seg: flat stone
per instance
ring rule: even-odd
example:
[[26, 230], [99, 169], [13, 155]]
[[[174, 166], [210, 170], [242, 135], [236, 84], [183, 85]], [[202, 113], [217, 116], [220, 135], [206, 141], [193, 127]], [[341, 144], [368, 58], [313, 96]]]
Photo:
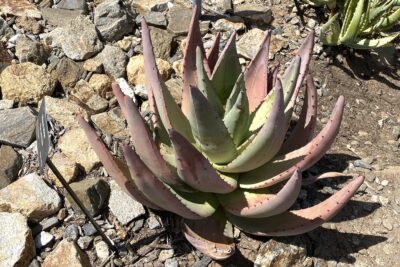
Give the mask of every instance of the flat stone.
[[96, 60], [102, 63], [105, 73], [110, 75], [111, 76], [115, 79], [126, 76], [126, 67], [127, 59], [128, 59], [124, 51], [120, 48], [115, 46], [107, 45], [106, 45], [102, 51], [96, 56]]
[[216, 21], [214, 25], [214, 29], [218, 31], [225, 31], [229, 32], [238, 31], [243, 31], [246, 27], [242, 18], [235, 16], [236, 17], [224, 18], [220, 19]]
[[250, 4], [246, 4], [238, 5], [235, 9], [235, 15], [239, 16], [243, 18], [249, 23], [264, 24], [262, 25], [269, 24], [272, 20], [272, 10], [268, 7], [265, 5], [252, 4], [254, 3]]
[[157, 11], [162, 12], [166, 10], [167, 10], [168, 6], [169, 0], [133, 0], [131, 1], [132, 7], [133, 7], [139, 10], [139, 12]]
[[5, 100], [0, 100], [0, 110], [10, 109], [13, 108], [14, 105], [14, 101], [12, 100], [3, 99]]
[[46, 231], [52, 228], [58, 224], [59, 222], [58, 218], [56, 216], [52, 217], [43, 219], [40, 223], [35, 225], [32, 229], [32, 233], [34, 236], [38, 234], [42, 231]]
[[45, 259], [41, 267], [67, 266], [72, 267], [92, 267], [89, 260], [88, 256], [77, 246], [75, 242], [66, 240], [62, 240], [57, 246]]
[[17, 101], [22, 105], [29, 104], [37, 104], [42, 97], [46, 95], [52, 95], [55, 88], [56, 83], [46, 71], [46, 70], [39, 66], [30, 62], [26, 62], [24, 63], [10, 65], [3, 70], [0, 76], [0, 84], [2, 91], [3, 99], [9, 99]]
[[8, 144], [13, 146], [17, 146], [28, 147], [35, 138], [36, 118], [32, 111], [31, 107], [21, 107], [23, 108], [0, 110], [0, 143], [4, 144]]
[[145, 19], [148, 24], [149, 25], [161, 27], [166, 27], [168, 23], [167, 24], [167, 20], [165, 16], [162, 12], [149, 12], [144, 15], [144, 17]]
[[256, 54], [262, 41], [263, 40], [265, 35], [264, 31], [261, 30], [257, 28], [254, 28], [242, 35], [237, 43], [237, 50], [239, 55], [247, 59], [252, 59]]
[[87, 5], [86, 0], [61, 0], [57, 3], [56, 7], [60, 9], [75, 10], [87, 10]]
[[84, 72], [84, 71], [81, 65], [68, 58], [64, 57], [58, 63], [55, 68], [51, 72], [52, 77], [60, 82], [61, 85], [66, 92], [70, 91], [82, 77]]
[[83, 10], [68, 10], [62, 9], [48, 8], [49, 7], [41, 9], [43, 18], [47, 21], [48, 24], [55, 26], [61, 27], [66, 25], [79, 16], [83, 14]]
[[61, 200], [57, 192], [52, 189], [35, 173], [31, 173], [21, 178], [4, 188], [0, 190], [0, 211], [11, 211], [19, 212], [26, 216], [30, 222], [38, 222], [47, 217], [57, 212], [61, 206]]
[[[64, 135], [60, 137], [58, 144], [61, 151], [69, 158], [73, 160], [79, 164], [84, 168], [86, 172], [90, 172], [96, 164], [100, 163], [99, 159], [95, 152], [90, 145], [84, 132], [81, 128], [73, 128], [65, 133]], [[76, 152], [79, 151], [79, 153]]]
[[124, 225], [128, 224], [130, 222], [136, 218], [140, 216], [145, 214], [145, 210], [142, 204], [139, 203], [126, 193], [119, 187], [115, 181], [110, 182], [111, 191], [109, 201], [109, 207], [112, 213], [117, 217], [118, 221]]
[[[113, 136], [119, 139], [127, 139], [129, 138], [129, 134], [127, 130], [126, 124], [124, 119], [119, 108], [114, 108], [114, 109], [107, 112], [102, 113], [91, 116], [91, 120], [93, 121], [95, 125], [105, 133]], [[122, 116], [119, 116], [115, 113], [118, 113]]]
[[4, 188], [5, 187], [14, 181], [17, 177], [18, 173], [22, 166], [23, 161], [22, 160], [22, 156], [15, 151], [12, 147], [4, 145], [0, 147], [0, 189]]
[[94, 22], [101, 35], [105, 40], [110, 41], [116, 41], [121, 39], [125, 35], [129, 34], [133, 29], [133, 21], [128, 12], [122, 1], [118, 0], [106, 0], [101, 3], [97, 5], [94, 11]]
[[[52, 157], [51, 159], [53, 163], [57, 168], [67, 183], [70, 183], [74, 181], [78, 173], [78, 168], [77, 164], [62, 153], [60, 152], [56, 152]], [[61, 183], [51, 170], [49, 168], [48, 172], [48, 176], [51, 181], [58, 187], [63, 187]]]
[[[144, 71], [144, 59], [143, 55], [138, 55], [131, 58], [130, 58], [129, 62], [127, 66], [127, 73], [129, 82], [134, 85], [141, 84], [145, 84], [145, 76], [146, 78]], [[156, 61], [160, 75], [161, 75], [162, 79], [167, 80], [171, 73], [171, 67], [169, 63], [167, 61], [157, 58]]]
[[46, 106], [46, 111], [48, 115], [49, 115], [66, 128], [76, 128], [80, 126], [75, 119], [76, 115], [80, 114], [87, 119], [87, 112], [77, 104], [65, 98], [62, 99], [50, 97], [45, 96]]
[[36, 249], [40, 250], [41, 249], [49, 244], [54, 240], [54, 236], [48, 232], [42, 231], [36, 236], [34, 240]]
[[106, 99], [107, 93], [111, 91], [111, 87], [112, 81], [107, 75], [103, 74], [93, 74], [88, 82], [90, 87], [95, 90], [96, 93], [100, 96]]
[[169, 21], [167, 29], [171, 32], [176, 35], [184, 35], [188, 33], [188, 31], [192, 14], [192, 12], [191, 8], [187, 8], [183, 6], [178, 5], [174, 5], [171, 9], [169, 9], [168, 17], [168, 21]]
[[156, 58], [160, 58], [166, 60], [170, 59], [172, 45], [173, 43], [173, 35], [168, 32], [168, 31], [164, 30], [154, 27], [149, 27], [150, 31], [151, 38], [153, 46], [153, 50], [155, 54]]
[[27, 32], [29, 32], [33, 34], [39, 34], [42, 30], [42, 26], [38, 22], [36, 19], [29, 17], [17, 17], [16, 20], [16, 25], [21, 28], [25, 30]]
[[46, 62], [50, 52], [48, 47], [47, 47], [43, 44], [41, 42], [33, 41], [29, 38], [23, 35], [22, 35], [17, 39], [16, 46], [16, 51], [15, 53], [21, 63], [24, 62], [30, 62], [34, 63], [38, 65], [41, 65]]
[[[102, 179], [98, 178], [90, 178], [77, 182], [71, 183], [71, 187], [74, 191], [83, 204], [88, 210], [92, 216], [96, 216], [103, 206], [107, 199], [110, 190], [107, 182]], [[75, 211], [81, 212], [79, 208], [69, 195], [67, 196]]]
[[33, 3], [31, 3], [27, 0], [9, 0], [5, 1], [4, 0], [0, 1], [0, 14], [3, 15], [10, 14], [8, 15], [21, 16], [30, 17], [37, 18], [37, 19], [41, 18], [41, 13], [36, 7]]
[[28, 266], [30, 262], [35, 256], [35, 246], [31, 231], [28, 226], [26, 217], [18, 213], [0, 212], [0, 266]]

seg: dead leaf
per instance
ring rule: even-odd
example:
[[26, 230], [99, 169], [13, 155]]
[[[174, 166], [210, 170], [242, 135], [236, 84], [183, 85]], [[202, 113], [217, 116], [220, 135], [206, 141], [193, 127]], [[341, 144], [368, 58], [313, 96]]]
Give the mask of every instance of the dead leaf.
[[35, 5], [31, 3], [27, 0], [0, 0], [0, 14], [2, 15], [6, 15], [23, 16], [37, 18], [41, 18], [41, 12], [37, 9]]

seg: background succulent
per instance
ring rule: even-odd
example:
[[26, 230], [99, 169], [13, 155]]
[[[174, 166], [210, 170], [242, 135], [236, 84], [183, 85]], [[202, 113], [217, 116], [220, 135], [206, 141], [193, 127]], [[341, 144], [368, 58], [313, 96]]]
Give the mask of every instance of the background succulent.
[[[255, 57], [243, 73], [236, 50], [234, 32], [219, 57], [220, 34], [216, 36], [214, 44], [206, 54], [203, 46], [198, 21], [198, 13], [194, 11], [187, 40], [184, 63], [182, 98], [182, 108], [176, 104], [159, 75], [146, 22], [142, 20], [142, 38], [145, 61], [146, 83], [152, 116], [155, 139], [132, 100], [123, 94], [117, 85], [112, 87], [127, 121], [133, 147], [127, 145], [123, 148], [127, 164], [113, 156], [92, 128], [82, 117], [77, 117], [107, 171], [119, 184], [138, 201], [152, 209], [171, 211], [183, 218], [183, 232], [188, 241], [204, 253], [216, 259], [227, 258], [234, 253], [233, 224], [244, 231], [252, 234], [275, 236], [300, 234], [315, 228], [336, 214], [352, 196], [363, 181], [363, 177], [358, 177], [334, 195], [317, 205], [303, 210], [288, 211], [295, 201], [303, 184], [307, 184], [321, 178], [339, 175], [335, 173], [302, 179], [301, 172], [316, 163], [329, 148], [339, 130], [344, 106], [344, 97], [339, 97], [329, 121], [319, 134], [314, 137], [317, 107], [316, 91], [312, 77], [308, 73], [308, 67], [313, 49], [314, 33], [310, 34], [282, 75], [278, 75], [278, 67], [268, 67], [270, 31], [268, 31]], [[302, 83], [307, 75], [307, 87], [300, 117], [293, 129], [287, 134]]]
[[337, 2], [338, 8], [332, 13], [328, 22], [323, 25], [321, 31], [321, 39], [325, 45], [338, 45], [343, 44], [353, 48], [364, 49], [375, 48], [390, 45], [399, 35], [399, 33], [391, 33], [388, 31], [400, 22], [400, 1], [396, 0], [343, 0]]

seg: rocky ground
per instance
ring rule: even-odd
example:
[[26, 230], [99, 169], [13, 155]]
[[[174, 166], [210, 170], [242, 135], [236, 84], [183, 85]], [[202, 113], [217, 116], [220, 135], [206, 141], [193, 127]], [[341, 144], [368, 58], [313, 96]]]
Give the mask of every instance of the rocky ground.
[[[0, 0], [0, 37], [4, 45], [0, 57], [3, 70], [0, 78], [0, 266], [213, 266], [372, 266], [398, 266], [396, 256], [400, 246], [400, 186], [397, 181], [400, 170], [400, 117], [399, 49], [389, 48], [368, 52], [353, 51], [342, 47], [328, 48], [316, 43], [311, 69], [316, 79], [319, 98], [318, 126], [325, 124], [337, 97], [343, 94], [347, 100], [345, 115], [339, 135], [331, 150], [309, 173], [319, 173], [330, 170], [364, 174], [367, 180], [352, 200], [332, 221], [307, 234], [289, 238], [258, 238], [236, 231], [238, 252], [225, 262], [216, 262], [194, 250], [180, 234], [176, 217], [167, 213], [154, 213], [128, 197], [107, 175], [75, 120], [75, 114], [83, 114], [102, 133], [107, 144], [115, 154], [121, 155], [120, 143], [130, 142], [124, 119], [110, 90], [111, 83], [117, 81], [126, 94], [136, 98], [145, 116], [148, 105], [144, 83], [143, 62], [139, 22], [143, 15], [151, 26], [151, 32], [160, 71], [174, 97], [179, 101], [181, 80], [182, 48], [191, 15], [190, 1], [182, 0], [93, 0]], [[244, 64], [254, 53], [265, 29], [273, 29], [270, 58], [273, 64], [287, 62], [311, 29], [315, 28], [318, 36], [319, 25], [325, 20], [323, 9], [302, 5], [303, 17], [297, 14], [292, 0], [204, 0], [202, 22], [205, 46], [209, 47], [216, 32], [221, 31], [224, 42], [232, 31], [238, 31], [238, 49]], [[46, 102], [52, 143], [51, 158], [105, 232], [117, 244], [118, 252], [112, 251], [80, 212], [50, 170], [43, 176], [37, 175], [35, 128], [38, 105], [43, 98]], [[336, 191], [347, 180], [326, 180], [302, 190], [297, 206], [305, 207], [323, 200]]]

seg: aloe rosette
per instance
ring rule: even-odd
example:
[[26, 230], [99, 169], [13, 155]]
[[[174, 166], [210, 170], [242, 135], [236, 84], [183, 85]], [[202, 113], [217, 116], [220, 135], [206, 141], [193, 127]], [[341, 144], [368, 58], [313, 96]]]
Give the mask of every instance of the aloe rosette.
[[[267, 31], [258, 52], [243, 73], [236, 50], [234, 32], [219, 56], [220, 35], [216, 36], [213, 46], [206, 52], [203, 46], [198, 21], [198, 13], [194, 10], [190, 27], [184, 58], [182, 106], [176, 104], [161, 78], [156, 65], [147, 23], [142, 20], [142, 39], [145, 62], [146, 86], [151, 110], [154, 114], [152, 124], [154, 133], [150, 131], [132, 99], [124, 95], [117, 85], [113, 85], [113, 90], [128, 124], [132, 144], [123, 147], [126, 164], [112, 155], [95, 131], [81, 116], [77, 118], [108, 173], [127, 192], [144, 205], [152, 209], [169, 211], [183, 217], [182, 227], [184, 235], [193, 246], [215, 259], [225, 259], [234, 253], [233, 225], [250, 234], [271, 236], [294, 235], [312, 230], [336, 214], [348, 201], [365, 179], [359, 176], [331, 197], [313, 207], [299, 210], [289, 210], [296, 200], [302, 186], [323, 178], [337, 176], [338, 172], [302, 179], [301, 173], [319, 160], [329, 148], [338, 132], [344, 108], [344, 97], [339, 97], [327, 125], [315, 136], [317, 106], [316, 91], [312, 77], [307, 72], [313, 49], [314, 32], [309, 35], [283, 74], [279, 76], [277, 67], [269, 68], [268, 63], [271, 32]], [[287, 134], [303, 79], [307, 84], [301, 114], [294, 128]]]

